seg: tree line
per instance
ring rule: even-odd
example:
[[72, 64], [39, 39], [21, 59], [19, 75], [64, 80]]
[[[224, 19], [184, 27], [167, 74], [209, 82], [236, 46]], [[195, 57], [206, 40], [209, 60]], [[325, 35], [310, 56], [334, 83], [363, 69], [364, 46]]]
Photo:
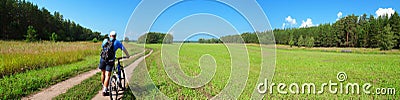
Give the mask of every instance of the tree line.
[[368, 17], [366, 13], [360, 16], [357, 16], [353, 14], [342, 18], [332, 24], [322, 24], [316, 27], [302, 28], [279, 29], [275, 29], [274, 32], [275, 39], [277, 44], [285, 44], [293, 46], [305, 46], [308, 41], [311, 47], [315, 46], [320, 47], [352, 47], [375, 48], [379, 48], [382, 50], [389, 50], [393, 48], [399, 48], [400, 42], [400, 17], [396, 11], [393, 15], [379, 16], [376, 18], [372, 14]]
[[246, 32], [244, 33], [243, 33], [239, 35], [232, 35], [224, 36], [218, 39], [219, 38], [215, 38], [207, 39], [201, 38], [197, 41], [200, 43], [259, 43], [258, 38], [256, 34], [262, 34], [266, 32], [260, 32], [254, 33]]
[[169, 44], [173, 43], [173, 36], [170, 34], [155, 32], [149, 32], [143, 35], [138, 38], [137, 43], [143, 44], [141, 43], [151, 44], [155, 44], [160, 43]]
[[[400, 17], [396, 11], [393, 15], [380, 16], [376, 17], [372, 15], [369, 16], [366, 14], [359, 16], [354, 15], [354, 14], [341, 18], [332, 24], [328, 23], [312, 27], [302, 28], [276, 29], [273, 30], [275, 42], [278, 44], [283, 44], [293, 46], [320, 47], [344, 47], [375, 48], [379, 48], [382, 50], [389, 50], [394, 48], [398, 49], [400, 45]], [[265, 32], [247, 32], [240, 35], [232, 35], [224, 36], [219, 39], [226, 43], [259, 43], [259, 39], [264, 39], [260, 42], [264, 41], [269, 42], [274, 39], [266, 34], [271, 34], [270, 30]], [[215, 42], [205, 39], [200, 40], [203, 41], [208, 41], [206, 43], [221, 43], [219, 42]], [[269, 44], [267, 43], [260, 43], [262, 44]]]
[[25, 40], [29, 41], [42, 40], [65, 41], [84, 41], [96, 39], [100, 39], [105, 38], [100, 35], [100, 32], [95, 32], [76, 23], [68, 19], [64, 19], [62, 14], [58, 12], [54, 12], [53, 14], [43, 7], [44, 8], [39, 8], [38, 6], [24, 0], [1, 0], [0, 3], [0, 34], [1, 32], [0, 39], [3, 40]]
[[200, 38], [198, 41], [198, 43], [223, 43], [220, 39], [216, 38], [207, 39], [203, 38]]
[[[223, 36], [219, 38], [214, 38], [206, 39], [202, 38], [198, 39], [198, 42], [201, 43], [249, 43], [266, 44], [272, 44], [274, 40], [273, 36], [271, 35], [272, 33], [272, 31], [266, 31], [262, 32], [246, 32], [239, 35], [231, 35]], [[258, 40], [260, 39], [261, 41]]]

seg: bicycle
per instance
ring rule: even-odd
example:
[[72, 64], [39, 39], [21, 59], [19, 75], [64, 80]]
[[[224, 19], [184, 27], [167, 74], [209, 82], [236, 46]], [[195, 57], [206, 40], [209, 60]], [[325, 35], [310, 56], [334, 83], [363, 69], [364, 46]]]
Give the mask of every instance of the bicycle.
[[121, 59], [128, 58], [126, 57], [118, 57], [117, 59], [116, 57], [117, 64], [115, 68], [115, 66], [113, 67], [112, 76], [110, 77], [109, 86], [108, 85], [109, 91], [109, 95], [111, 100], [113, 100], [113, 97], [115, 97], [115, 100], [119, 99], [118, 98], [119, 89], [120, 87], [122, 91], [124, 91], [126, 87], [126, 82], [125, 73], [123, 67], [120, 62]]

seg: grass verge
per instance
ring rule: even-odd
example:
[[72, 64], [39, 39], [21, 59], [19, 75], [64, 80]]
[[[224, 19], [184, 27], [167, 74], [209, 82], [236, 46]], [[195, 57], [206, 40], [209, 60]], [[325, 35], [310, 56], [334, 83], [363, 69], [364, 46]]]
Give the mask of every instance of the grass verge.
[[97, 68], [98, 61], [99, 57], [97, 56], [90, 56], [85, 58], [81, 61], [68, 64], [51, 67], [41, 69], [37, 70], [30, 70], [23, 73], [20, 73], [9, 76], [6, 76], [0, 79], [0, 97], [2, 97], [2, 99], [19, 99], [24, 96], [26, 96], [30, 94], [35, 92], [40, 91], [41, 88], [45, 88], [52, 85], [65, 80], [69, 78], [77, 75], [84, 72]]
[[122, 100], [136, 100], [136, 99], [129, 86], [128, 86], [126, 90], [126, 93], [125, 91], [122, 97]]
[[83, 81], [79, 84], [73, 87], [67, 91], [67, 92], [56, 97], [53, 99], [60, 100], [87, 100], [92, 98], [97, 94], [100, 89], [101, 91], [101, 85], [100, 78], [101, 74], [100, 72], [95, 75], [91, 77], [90, 78]]

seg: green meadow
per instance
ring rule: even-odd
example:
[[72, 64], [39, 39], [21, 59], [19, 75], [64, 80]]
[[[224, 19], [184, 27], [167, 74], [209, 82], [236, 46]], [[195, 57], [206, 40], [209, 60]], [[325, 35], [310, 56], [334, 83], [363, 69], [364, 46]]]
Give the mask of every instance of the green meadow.
[[[272, 93], [266, 93], [263, 98], [274, 99], [307, 98], [312, 99], [394, 99], [400, 97], [399, 93], [391, 94], [376, 94], [376, 88], [399, 89], [400, 70], [400, 56], [398, 50], [386, 51], [383, 53], [376, 49], [350, 48], [353, 52], [347, 53], [339, 52], [347, 48], [301, 48], [295, 47], [291, 48], [283, 45], [278, 45], [276, 51], [276, 64], [274, 77], [272, 82], [276, 84], [280, 83], [288, 85], [292, 83], [315, 83], [316, 91], [319, 91], [322, 83], [332, 82], [345, 84], [350, 83], [357, 83], [361, 85], [369, 82], [372, 86], [369, 91], [375, 94], [367, 94], [360, 89], [360, 94], [352, 93], [346, 94], [345, 92], [333, 94], [328, 92], [328, 87], [324, 87], [325, 92], [321, 94], [305, 93], [291, 94], [278, 94], [276, 85], [275, 86]], [[84, 72], [97, 68], [98, 60], [98, 55], [100, 51], [99, 43], [81, 42], [55, 42], [29, 43], [14, 41], [7, 42], [2, 41], [1, 47], [3, 76], [0, 80], [0, 91], [2, 99], [20, 98], [31, 94], [57, 83]], [[186, 43], [181, 46], [179, 52], [180, 67], [184, 73], [190, 76], [194, 76], [199, 75], [202, 71], [199, 65], [199, 59], [204, 55], [211, 55], [215, 60], [217, 65], [215, 74], [210, 82], [199, 88], [189, 88], [179, 85], [172, 81], [165, 71], [161, 57], [161, 44], [146, 44], [146, 48], [150, 48], [154, 50], [150, 56], [145, 59], [146, 63], [141, 63], [138, 67], [146, 65], [149, 74], [157, 89], [158, 89], [168, 97], [174, 99], [209, 99], [219, 94], [225, 87], [230, 79], [231, 69], [231, 58], [228, 50], [223, 44], [208, 44]], [[244, 91], [240, 94], [239, 99], [250, 99], [253, 92], [258, 82], [261, 61], [260, 48], [258, 45], [250, 44], [247, 47], [250, 63], [248, 80], [246, 81]], [[85, 99], [93, 97], [99, 90], [98, 75], [95, 75], [82, 83], [67, 91], [68, 92], [57, 97], [59, 99], [63, 99], [74, 97]], [[130, 43], [125, 45], [132, 55], [139, 53], [143, 51], [137, 43]], [[347, 79], [343, 82], [339, 82], [337, 78], [338, 71], [347, 73]], [[125, 92], [124, 99], [138, 98], [142, 97], [134, 93]], [[143, 73], [134, 73], [134, 79], [142, 78]], [[39, 59], [43, 57], [52, 57], [53, 60], [49, 59]], [[28, 48], [37, 48], [50, 48], [37, 50]], [[131, 85], [130, 89], [135, 89], [137, 85]], [[123, 65], [127, 65], [133, 61], [132, 59]], [[82, 87], [94, 87], [87, 90]], [[283, 90], [289, 92], [288, 87]], [[67, 56], [67, 51], [72, 56]], [[121, 51], [116, 55], [122, 55]], [[22, 68], [26, 70], [14, 70]], [[132, 83], [138, 80], [131, 80]], [[177, 44], [168, 44], [171, 45], [179, 45]]]
[[[314, 83], [317, 91], [321, 90], [321, 83], [327, 83], [330, 81], [343, 84], [352, 83], [357, 83], [361, 85], [369, 82], [372, 86], [369, 90], [372, 94], [363, 93], [362, 88], [360, 88], [360, 94], [354, 93], [345, 94], [346, 92], [333, 94], [328, 91], [328, 87], [324, 87], [325, 91], [321, 94], [306, 93], [290, 94], [279, 94], [275, 85], [273, 93], [266, 93], [264, 98], [275, 99], [303, 98], [316, 99], [347, 99], [351, 98], [356, 99], [394, 99], [400, 97], [399, 93], [393, 94], [375, 94], [375, 88], [390, 88], [399, 89], [400, 75], [400, 56], [396, 53], [385, 54], [379, 53], [353, 53], [331, 52], [327, 52], [323, 50], [293, 49], [281, 49], [276, 49], [276, 66], [273, 81], [274, 84], [282, 83], [286, 84], [297, 83], [301, 86], [304, 83]], [[180, 66], [184, 73], [190, 76], [198, 75], [201, 71], [200, 67], [198, 66], [200, 57], [203, 55], [208, 54], [215, 58], [217, 66], [215, 74], [211, 81], [202, 87], [193, 89], [178, 85], [172, 81], [164, 70], [161, 55], [161, 44], [152, 44], [146, 45], [146, 48], [154, 48], [153, 54], [146, 59], [146, 65], [151, 78], [158, 89], [167, 96], [174, 99], [193, 99], [197, 98], [204, 99], [209, 99], [219, 94], [226, 85], [230, 78], [231, 68], [231, 63], [229, 53], [225, 46], [221, 44], [194, 44], [189, 43], [181, 46], [179, 53]], [[239, 97], [241, 99], [250, 99], [253, 92], [257, 84], [260, 68], [261, 58], [260, 51], [260, 47], [256, 45], [247, 45], [247, 49], [249, 54], [250, 63], [249, 76], [245, 88]], [[348, 78], [343, 82], [339, 82], [336, 75], [340, 72], [345, 72]], [[288, 88], [283, 90], [289, 92]], [[142, 77], [140, 76], [132, 76], [135, 77]]]

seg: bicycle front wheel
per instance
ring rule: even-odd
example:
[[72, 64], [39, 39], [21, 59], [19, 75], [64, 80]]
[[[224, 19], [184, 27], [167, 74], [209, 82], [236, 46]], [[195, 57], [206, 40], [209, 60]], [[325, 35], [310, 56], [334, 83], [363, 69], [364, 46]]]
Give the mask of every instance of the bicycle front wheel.
[[109, 85], [109, 95], [111, 100], [117, 100], [118, 98], [118, 82], [116, 81], [118, 81], [116, 76], [114, 75], [110, 78]]
[[121, 69], [120, 85], [122, 86], [119, 86], [123, 89], [121, 90], [125, 90], [126, 88], [126, 82], [127, 84], [126, 79], [125, 73], [123, 69]]

